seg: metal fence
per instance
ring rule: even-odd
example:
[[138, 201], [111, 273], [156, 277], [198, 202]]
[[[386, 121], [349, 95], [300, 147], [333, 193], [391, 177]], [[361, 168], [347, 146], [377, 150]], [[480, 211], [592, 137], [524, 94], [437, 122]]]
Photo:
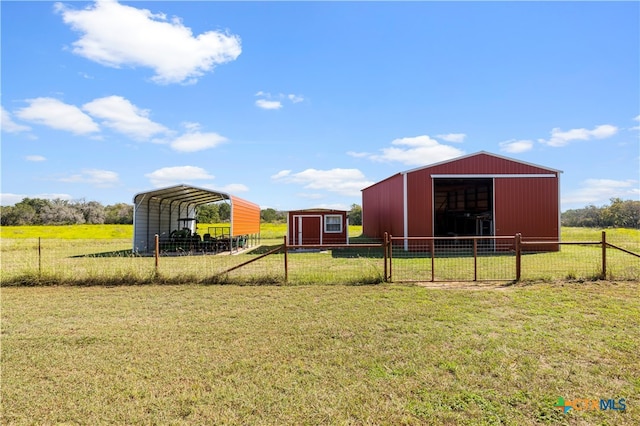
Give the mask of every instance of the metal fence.
[[259, 245], [228, 252], [189, 251], [146, 257], [132, 253], [129, 240], [0, 239], [0, 283], [4, 285], [81, 284], [195, 283], [284, 284], [362, 284], [383, 282], [460, 281], [575, 280], [607, 279], [640, 280], [640, 241], [608, 241], [603, 231], [601, 240], [565, 242], [520, 238], [520, 236], [439, 238], [423, 237], [408, 238], [387, 236], [384, 241], [360, 241], [346, 245], [320, 246], [291, 246], [280, 240], [263, 240]]

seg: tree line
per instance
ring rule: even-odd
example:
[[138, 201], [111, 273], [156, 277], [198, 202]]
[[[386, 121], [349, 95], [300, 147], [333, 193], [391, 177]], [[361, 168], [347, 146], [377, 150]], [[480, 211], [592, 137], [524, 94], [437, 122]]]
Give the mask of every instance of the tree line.
[[25, 198], [13, 206], [0, 206], [0, 224], [5, 226], [28, 225], [61, 225], [84, 224], [133, 224], [133, 206], [125, 203], [121, 203], [105, 206], [98, 202], [81, 200], [73, 201], [58, 199]]
[[640, 201], [624, 200], [617, 198], [612, 198], [609, 205], [598, 207], [593, 205], [589, 205], [583, 208], [568, 210], [562, 213], [561, 218], [561, 225], [571, 227], [585, 227], [606, 228], [610, 227], [621, 228], [640, 228]]
[[[61, 225], [84, 224], [133, 224], [133, 205], [122, 203], [105, 206], [95, 201], [72, 201], [57, 199], [26, 198], [12, 206], [0, 206], [0, 225], [6, 226], [25, 225]], [[605, 228], [609, 227], [628, 228], [640, 228], [640, 201], [624, 200], [612, 197], [610, 205], [598, 207], [590, 205], [580, 209], [567, 210], [561, 214], [561, 225], [571, 227], [590, 227]], [[196, 218], [200, 223], [224, 223], [230, 220], [230, 206], [227, 202], [198, 206]], [[268, 208], [261, 210], [260, 214], [262, 223], [286, 223], [287, 212]], [[362, 207], [353, 203], [348, 213], [350, 225], [362, 225]]]
[[[105, 206], [98, 202], [81, 200], [73, 201], [58, 199], [26, 198], [12, 206], [0, 206], [0, 225], [7, 226], [32, 225], [63, 225], [86, 224], [133, 224], [133, 205], [122, 203]], [[196, 220], [201, 223], [222, 223], [230, 221], [231, 211], [230, 205], [226, 203], [217, 203], [196, 207]], [[260, 211], [261, 222], [268, 223], [287, 223], [287, 212], [268, 208]], [[349, 213], [350, 225], [362, 225], [362, 211], [359, 205], [353, 204]]]

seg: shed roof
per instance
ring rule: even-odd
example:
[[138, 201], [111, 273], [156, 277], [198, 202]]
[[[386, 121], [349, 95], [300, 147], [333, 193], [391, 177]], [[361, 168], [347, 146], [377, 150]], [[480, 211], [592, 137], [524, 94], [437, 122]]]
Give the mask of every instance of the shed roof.
[[137, 204], [145, 200], [149, 200], [175, 202], [186, 202], [192, 205], [200, 205], [212, 203], [225, 200], [230, 200], [231, 196], [226, 193], [182, 184], [174, 186], [139, 193], [135, 195], [133, 201]]

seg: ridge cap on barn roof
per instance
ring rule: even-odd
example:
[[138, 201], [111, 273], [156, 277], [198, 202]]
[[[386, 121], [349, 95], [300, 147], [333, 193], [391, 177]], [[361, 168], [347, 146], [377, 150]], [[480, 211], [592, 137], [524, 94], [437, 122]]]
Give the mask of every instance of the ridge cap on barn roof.
[[480, 155], [486, 155], [494, 157], [500, 159], [510, 161], [521, 164], [525, 165], [539, 168], [558, 173], [563, 173], [562, 171], [544, 166], [504, 156], [499, 155], [485, 151], [479, 151], [477, 152], [434, 163], [403, 171], [398, 174], [406, 174], [425, 169], [442, 165], [457, 161], [464, 159], [469, 158]]

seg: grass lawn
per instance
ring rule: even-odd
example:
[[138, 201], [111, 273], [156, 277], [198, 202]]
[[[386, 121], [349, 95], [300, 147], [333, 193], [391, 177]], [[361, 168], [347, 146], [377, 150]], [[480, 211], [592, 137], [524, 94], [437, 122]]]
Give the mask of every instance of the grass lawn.
[[[247, 424], [291, 425], [310, 424], [514, 424], [591, 424], [640, 425], [640, 283], [598, 282], [541, 284], [486, 288], [468, 284], [466, 289], [438, 289], [409, 285], [210, 286], [202, 285], [159, 286], [2, 288], [2, 424]], [[566, 415], [553, 407], [560, 396], [566, 399], [626, 399], [626, 411], [571, 411]]]

